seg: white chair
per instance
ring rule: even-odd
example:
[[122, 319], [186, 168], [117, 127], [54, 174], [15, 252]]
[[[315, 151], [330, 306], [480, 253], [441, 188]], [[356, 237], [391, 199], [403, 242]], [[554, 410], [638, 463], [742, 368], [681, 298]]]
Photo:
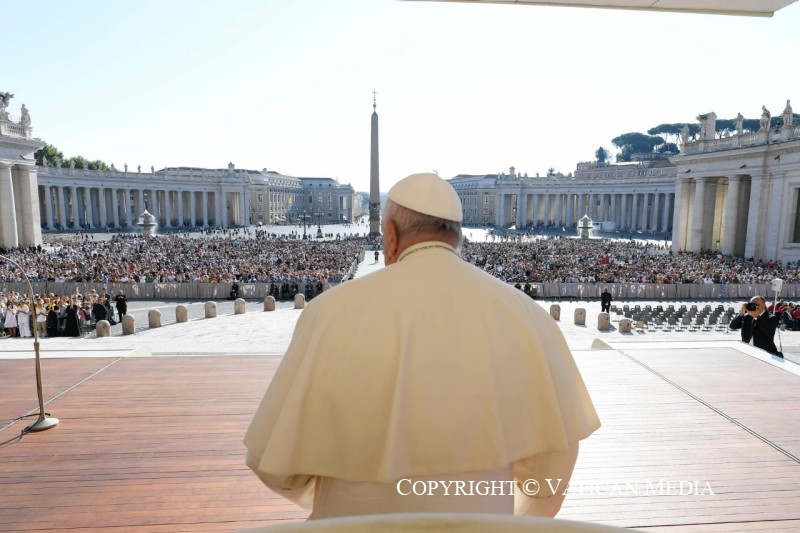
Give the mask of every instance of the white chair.
[[406, 513], [400, 514], [370, 515], [314, 520], [242, 530], [238, 533], [399, 533], [403, 532], [450, 533], [615, 533], [632, 530], [597, 524], [537, 517], [518, 517], [506, 515], [460, 513]]

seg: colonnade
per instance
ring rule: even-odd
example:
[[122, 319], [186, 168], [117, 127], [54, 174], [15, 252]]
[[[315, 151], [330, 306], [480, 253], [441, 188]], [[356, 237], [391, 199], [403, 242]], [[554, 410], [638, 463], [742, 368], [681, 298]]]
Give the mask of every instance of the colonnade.
[[249, 224], [249, 193], [238, 188], [234, 190], [176, 190], [156, 188], [110, 187], [77, 184], [73, 185], [39, 185], [39, 205], [42, 215], [41, 224], [46, 230], [72, 228], [133, 228], [140, 214], [146, 209], [155, 216], [160, 227], [170, 228], [187, 227], [224, 227]]
[[33, 246], [41, 244], [42, 240], [40, 227], [38, 223], [39, 218], [38, 205], [33, 199], [36, 192], [36, 171], [34, 166], [0, 161], [0, 246], [10, 248], [18, 246]]
[[516, 192], [498, 191], [496, 195], [496, 225], [501, 228], [513, 223], [519, 228], [535, 225], [574, 227], [583, 215], [588, 215], [594, 222], [614, 222], [614, 228], [633, 231], [668, 232], [672, 226], [673, 208], [675, 204], [675, 193], [654, 191], [645, 192], [597, 193], [529, 193], [523, 190]]
[[[750, 175], [735, 175], [730, 177], [710, 176], [701, 176], [693, 178], [684, 178], [676, 180], [676, 219], [673, 234], [673, 248], [692, 251], [711, 250], [719, 251], [724, 254], [755, 256], [764, 254], [763, 246], [768, 237], [762, 234], [765, 225], [758, 226], [758, 213], [761, 200], [761, 193], [766, 189], [760, 178]], [[751, 204], [754, 211], [753, 224], [750, 216]]]

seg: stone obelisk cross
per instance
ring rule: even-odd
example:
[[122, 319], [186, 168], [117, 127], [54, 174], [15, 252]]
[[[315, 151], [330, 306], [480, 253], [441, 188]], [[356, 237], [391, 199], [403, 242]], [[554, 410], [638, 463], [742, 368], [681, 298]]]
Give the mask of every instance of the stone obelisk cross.
[[369, 207], [370, 236], [380, 236], [380, 208], [379, 163], [378, 140], [378, 116], [376, 110], [376, 92], [373, 90], [373, 113], [371, 117], [371, 140], [370, 163], [370, 184]]

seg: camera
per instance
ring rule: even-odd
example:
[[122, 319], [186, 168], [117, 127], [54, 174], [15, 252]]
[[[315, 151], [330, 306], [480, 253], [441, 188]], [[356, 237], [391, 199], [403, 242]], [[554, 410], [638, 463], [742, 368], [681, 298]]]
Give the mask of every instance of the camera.
[[745, 309], [748, 311], [753, 311], [757, 310], [757, 304], [752, 302], [749, 302], [745, 304]]

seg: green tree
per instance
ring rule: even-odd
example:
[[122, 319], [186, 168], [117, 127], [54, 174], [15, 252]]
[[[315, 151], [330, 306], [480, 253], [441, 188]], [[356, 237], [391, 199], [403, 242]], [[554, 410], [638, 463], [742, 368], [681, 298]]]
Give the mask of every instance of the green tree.
[[617, 155], [617, 162], [626, 162], [631, 161], [634, 154], [641, 153], [652, 153], [656, 147], [665, 143], [663, 137], [646, 135], [639, 132], [630, 132], [612, 139], [612, 144], [621, 150], [621, 153]]
[[64, 159], [63, 153], [54, 146], [45, 143], [45, 146], [35, 152], [34, 155], [37, 164], [43, 166], [43, 162], [45, 158], [51, 166], [55, 165], [57, 160], [63, 161]]
[[37, 164], [43, 166], [43, 160], [46, 158], [50, 166], [55, 166], [57, 160], [61, 161], [63, 166], [69, 167], [73, 161], [75, 164], [75, 168], [81, 169], [100, 170], [109, 170], [110, 167], [104, 162], [100, 160], [91, 161], [81, 156], [65, 158], [62, 152], [52, 145], [46, 144], [41, 149], [35, 152], [34, 156]]
[[652, 136], [658, 135], [663, 136], [664, 143], [668, 143], [670, 135], [675, 137], [675, 143], [679, 138], [685, 123], [676, 123], [674, 124], [662, 124], [648, 130], [647, 133]]
[[605, 148], [601, 146], [596, 150], [595, 155], [597, 162], [603, 164], [607, 162], [610, 158], [610, 154]]

